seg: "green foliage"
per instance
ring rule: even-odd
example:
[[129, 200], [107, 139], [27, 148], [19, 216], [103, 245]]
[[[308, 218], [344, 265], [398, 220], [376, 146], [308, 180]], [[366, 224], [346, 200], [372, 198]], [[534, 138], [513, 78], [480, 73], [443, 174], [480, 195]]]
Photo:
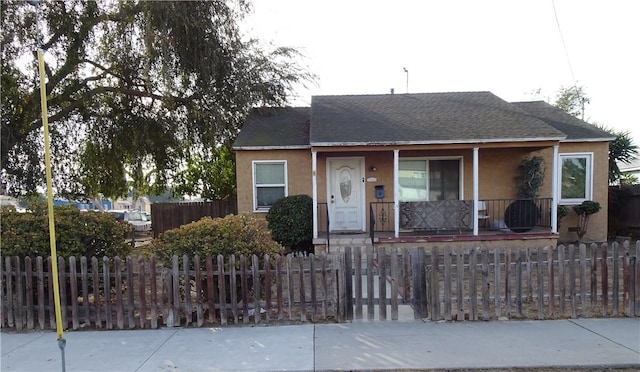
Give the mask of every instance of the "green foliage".
[[598, 202], [590, 201], [589, 202], [588, 200], [583, 202], [579, 205], [574, 206], [573, 209], [576, 213], [577, 215], [582, 216], [587, 216], [598, 212], [601, 208], [600, 204]]
[[590, 99], [586, 95], [583, 86], [572, 86], [570, 87], [561, 87], [556, 96], [554, 106], [568, 113], [573, 116], [578, 117], [584, 120], [584, 113], [585, 105], [590, 103]]
[[539, 190], [544, 181], [544, 159], [540, 156], [532, 156], [534, 157], [527, 158], [522, 161], [518, 168], [519, 174], [516, 178], [516, 187], [517, 197], [521, 199], [533, 199], [539, 197]]
[[226, 200], [235, 197], [236, 193], [235, 155], [229, 146], [221, 146], [212, 150], [209, 158], [193, 158], [188, 161], [186, 169], [182, 170], [175, 176], [173, 184], [174, 188], [173, 190], [176, 195], [199, 195], [203, 198], [209, 200]]
[[311, 197], [307, 195], [295, 195], [283, 198], [275, 202], [269, 211], [266, 217], [269, 227], [275, 240], [279, 242], [284, 246], [294, 251], [309, 251], [312, 249], [313, 231], [313, 201]]
[[[313, 76], [298, 66], [301, 55], [294, 49], [263, 46], [255, 40], [245, 40], [240, 26], [251, 7], [244, 1], [101, 1], [67, 0], [63, 1], [39, 1], [35, 7], [24, 1], [1, 1], [0, 8], [3, 30], [1, 34], [1, 116], [2, 132], [0, 145], [2, 173], [9, 193], [22, 195], [37, 191], [44, 183], [39, 86], [33, 82], [38, 73], [33, 51], [40, 48], [45, 53], [52, 161], [56, 187], [61, 194], [124, 196], [130, 189], [126, 179], [133, 177], [133, 187], [142, 193], [146, 184], [162, 190], [189, 159], [209, 159], [210, 150], [234, 139], [249, 109], [258, 106], [277, 106], [286, 104], [293, 85], [313, 80]], [[153, 169], [147, 176], [141, 169]]]
[[248, 257], [254, 254], [261, 257], [265, 254], [275, 255], [283, 253], [283, 247], [272, 239], [264, 221], [250, 215], [229, 215], [223, 218], [215, 218], [205, 217], [198, 221], [183, 226], [179, 228], [166, 231], [158, 239], [154, 239], [151, 243], [150, 250], [156, 254], [166, 265], [171, 265], [173, 255], [179, 256], [186, 255], [190, 257], [197, 255], [203, 258], [207, 255], [217, 256], [222, 255], [226, 257], [233, 254], [237, 256], [244, 255]]
[[[112, 257], [117, 256], [124, 257], [130, 253], [131, 247], [128, 241], [131, 234], [131, 230], [128, 222], [116, 221], [112, 214], [90, 211], [81, 213], [75, 206], [55, 206], [54, 213], [56, 244], [56, 249], [58, 257], [83, 256]], [[45, 257], [50, 256], [50, 243], [48, 213], [46, 204], [42, 203], [29, 205], [30, 212], [20, 214], [11, 208], [2, 208], [1, 225], [2, 256], [40, 256]]]
[[583, 236], [586, 234], [588, 225], [589, 217], [593, 214], [597, 213], [602, 208], [598, 202], [588, 200], [583, 202], [579, 205], [574, 206], [573, 209], [578, 216], [578, 225], [576, 230], [579, 240], [582, 240]]
[[569, 209], [564, 205], [558, 205], [557, 208], [557, 223], [559, 227], [561, 220], [569, 214]]
[[630, 164], [639, 154], [639, 149], [637, 145], [633, 143], [633, 139], [631, 136], [629, 131], [622, 131], [618, 132], [605, 129], [611, 134], [615, 136], [615, 139], [609, 143], [609, 184], [612, 185], [624, 182], [626, 177], [620, 170], [618, 164], [621, 163]]

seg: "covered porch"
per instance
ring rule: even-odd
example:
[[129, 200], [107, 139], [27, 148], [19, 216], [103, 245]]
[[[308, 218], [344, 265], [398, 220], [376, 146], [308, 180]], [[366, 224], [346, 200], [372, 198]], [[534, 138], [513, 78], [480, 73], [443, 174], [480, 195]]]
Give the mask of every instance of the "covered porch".
[[[367, 236], [367, 243], [406, 243], [447, 241], [468, 242], [517, 240], [537, 238], [558, 240], [557, 210], [558, 198], [557, 171], [558, 143], [548, 143], [541, 148], [539, 143], [534, 146], [523, 144], [517, 147], [493, 144], [482, 148], [462, 145], [413, 147], [408, 149], [371, 148], [363, 152], [361, 148], [350, 152], [339, 149], [312, 149], [312, 171], [314, 210], [314, 244], [318, 247], [335, 245], [339, 238]], [[529, 199], [517, 198], [512, 182], [521, 159], [541, 153], [546, 162], [548, 177], [539, 197]], [[443, 161], [454, 166], [453, 176], [428, 169], [440, 165]], [[422, 163], [426, 165], [426, 171], [412, 170], [411, 166]], [[455, 186], [453, 191], [442, 191], [445, 181]], [[428, 183], [421, 190], [420, 182]], [[411, 173], [417, 174], [411, 180]], [[339, 212], [342, 207], [346, 213]], [[500, 162], [495, 159], [506, 159]]]

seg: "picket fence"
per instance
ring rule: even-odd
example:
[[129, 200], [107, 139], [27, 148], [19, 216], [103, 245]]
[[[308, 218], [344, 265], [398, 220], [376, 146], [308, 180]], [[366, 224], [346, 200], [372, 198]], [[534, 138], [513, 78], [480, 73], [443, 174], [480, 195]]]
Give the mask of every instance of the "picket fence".
[[[80, 258], [58, 259], [62, 321], [65, 329], [95, 328], [121, 329], [261, 323], [344, 321], [363, 319], [397, 320], [400, 306], [412, 308], [413, 317], [435, 320], [488, 320], [502, 318], [542, 319], [621, 316], [639, 317], [640, 264], [635, 260], [640, 254], [640, 240], [632, 250], [630, 243], [505, 249], [410, 248], [346, 247], [342, 253], [303, 256], [173, 257], [170, 267], [164, 267], [153, 258]], [[0, 326], [17, 330], [56, 328], [50, 259], [2, 257], [0, 268]]]
[[[170, 269], [159, 265], [154, 257], [148, 259], [127, 257], [124, 261], [118, 257], [101, 259], [81, 257], [79, 261], [74, 257], [58, 259], [62, 322], [65, 328], [77, 329], [89, 326], [108, 329], [157, 328], [163, 326], [201, 326], [207, 324], [249, 323], [251, 317], [255, 323], [288, 320], [316, 321], [336, 316], [328, 311], [332, 308], [334, 273], [328, 256], [316, 257], [312, 255], [305, 257], [281, 256], [258, 258], [233, 255], [227, 258], [206, 256], [202, 261], [198, 256], [191, 258], [174, 256]], [[0, 267], [0, 277], [3, 281], [0, 291], [2, 302], [0, 317], [2, 326], [17, 329], [56, 328], [51, 261], [38, 256], [34, 262], [31, 258], [3, 257], [4, 267]]]

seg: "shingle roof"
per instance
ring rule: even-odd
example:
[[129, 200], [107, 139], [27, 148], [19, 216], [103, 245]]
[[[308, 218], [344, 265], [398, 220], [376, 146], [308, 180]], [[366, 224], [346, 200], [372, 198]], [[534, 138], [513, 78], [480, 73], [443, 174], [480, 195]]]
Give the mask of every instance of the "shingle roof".
[[514, 102], [513, 104], [560, 131], [566, 134], [567, 137], [565, 141], [595, 141], [610, 140], [615, 138], [611, 134], [571, 115], [543, 101], [533, 101], [531, 102]]
[[310, 143], [315, 146], [330, 145], [457, 143], [544, 140], [556, 140], [565, 138], [565, 134], [528, 113], [488, 92], [458, 92], [446, 93], [326, 96], [316, 96], [312, 97]]
[[313, 96], [311, 107], [255, 109], [248, 117], [234, 145], [235, 149], [292, 148], [307, 148], [311, 146], [326, 146], [386, 144], [476, 143], [481, 142], [514, 142], [551, 140], [572, 141], [604, 141], [614, 139], [610, 134], [568, 114], [542, 101], [509, 103], [489, 92], [455, 92], [444, 93], [325, 96]]
[[250, 148], [309, 148], [309, 123], [310, 107], [300, 107], [290, 108], [270, 108], [254, 109], [250, 114], [244, 124], [233, 146], [235, 149]]

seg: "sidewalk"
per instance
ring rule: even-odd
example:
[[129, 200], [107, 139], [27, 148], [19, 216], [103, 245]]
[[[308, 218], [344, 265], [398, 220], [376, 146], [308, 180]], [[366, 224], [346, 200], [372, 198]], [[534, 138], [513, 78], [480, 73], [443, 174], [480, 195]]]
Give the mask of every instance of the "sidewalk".
[[[78, 331], [65, 333], [66, 344], [65, 353], [67, 371], [260, 371], [293, 370], [297, 371], [427, 369], [571, 367], [576, 369], [592, 367], [640, 367], [640, 318], [531, 321], [448, 322], [398, 321], [362, 321], [340, 324], [307, 324], [303, 325], [207, 328], [182, 328], [151, 330], [96, 331]], [[62, 370], [61, 355], [55, 332], [6, 333], [1, 332], [1, 371], [58, 371]]]

